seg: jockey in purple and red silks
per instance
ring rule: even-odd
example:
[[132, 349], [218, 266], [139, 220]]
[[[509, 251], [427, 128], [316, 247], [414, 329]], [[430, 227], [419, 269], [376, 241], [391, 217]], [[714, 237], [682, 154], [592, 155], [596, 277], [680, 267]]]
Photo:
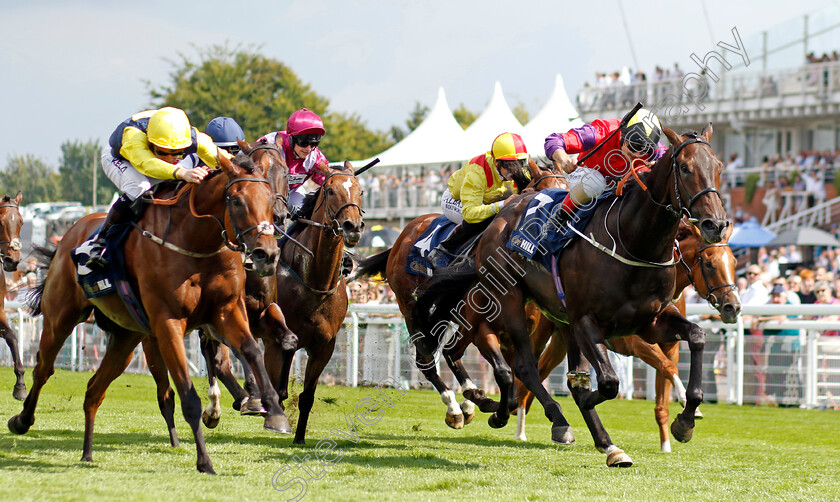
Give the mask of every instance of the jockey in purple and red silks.
[[572, 129], [565, 133], [555, 133], [548, 136], [545, 141], [546, 156], [552, 160], [556, 169], [561, 169], [565, 172], [570, 191], [563, 202], [563, 211], [558, 213], [563, 217], [555, 223], [559, 225], [579, 208], [599, 196], [606, 188], [606, 176], [622, 176], [628, 173], [634, 160], [640, 159], [646, 163], [651, 163], [660, 158], [666, 151], [666, 147], [658, 141], [662, 133], [661, 125], [657, 117], [649, 111], [642, 108], [628, 120], [627, 125], [609, 139], [579, 166], [568, 154], [579, 154], [583, 156], [620, 127], [621, 119], [595, 120], [581, 127]]
[[306, 193], [303, 187], [304, 182], [310, 178], [318, 185], [323, 185], [325, 177], [322, 171], [315, 166], [328, 164], [327, 159], [317, 147], [325, 133], [324, 123], [319, 116], [310, 110], [304, 108], [291, 114], [285, 130], [270, 133], [258, 139], [257, 142], [275, 144], [283, 153], [289, 169], [289, 210], [294, 211], [300, 208]]

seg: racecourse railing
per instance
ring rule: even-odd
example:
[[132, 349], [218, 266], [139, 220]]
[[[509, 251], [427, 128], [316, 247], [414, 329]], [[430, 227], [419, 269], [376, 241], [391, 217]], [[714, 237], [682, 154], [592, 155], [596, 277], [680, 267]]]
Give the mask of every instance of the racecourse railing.
[[[749, 333], [750, 319], [739, 317], [738, 323], [729, 325], [709, 320], [697, 321], [707, 332], [702, 379], [706, 401], [740, 404], [749, 403], [809, 407], [840, 407], [840, 336], [823, 336], [824, 331], [840, 331], [840, 321], [796, 320], [762, 323], [762, 330], [793, 330], [794, 336], [763, 336]], [[352, 304], [349, 309], [345, 324], [338, 334], [335, 352], [321, 378], [322, 384], [370, 385], [385, 381], [398, 382], [405, 388], [431, 387], [415, 366], [406, 326], [396, 305]], [[107, 334], [90, 323], [82, 323], [73, 331], [58, 356], [55, 366], [76, 371], [91, 371], [96, 369], [104, 353]], [[654, 398], [655, 371], [639, 359], [611, 354], [611, 361], [621, 379], [621, 395], [626, 398]], [[22, 307], [8, 310], [7, 315], [20, 340], [19, 348], [28, 376], [35, 363], [43, 318], [30, 316]], [[742, 315], [828, 316], [840, 314], [840, 309], [833, 305], [747, 305], [742, 308]], [[491, 366], [470, 346], [463, 361], [474, 382], [488, 392], [497, 392]], [[197, 335], [193, 333], [184, 339], [193, 376], [206, 375]], [[549, 391], [557, 395], [567, 395], [565, 360], [544, 382]], [[678, 370], [682, 381], [688, 382], [689, 361], [687, 343], [681, 342]], [[138, 347], [127, 371], [148, 373], [142, 350]], [[292, 372], [300, 379], [306, 364], [306, 353], [302, 350], [296, 354]], [[688, 305], [689, 315], [711, 316], [716, 312], [707, 305]], [[438, 364], [441, 377], [454, 389], [459, 388], [456, 380], [445, 364]], [[11, 366], [11, 356], [6, 345], [0, 346], [0, 363]], [[241, 375], [241, 367], [235, 362], [236, 371]]]

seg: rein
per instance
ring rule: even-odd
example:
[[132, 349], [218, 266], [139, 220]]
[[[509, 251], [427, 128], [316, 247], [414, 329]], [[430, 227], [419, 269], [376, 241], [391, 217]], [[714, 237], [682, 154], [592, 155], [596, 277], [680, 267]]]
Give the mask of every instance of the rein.
[[224, 190], [226, 211], [230, 216], [231, 223], [233, 227], [235, 238], [239, 245], [232, 244], [229, 239], [223, 221], [213, 214], [199, 215], [195, 208], [195, 200], [197, 192], [197, 184], [188, 184], [177, 193], [175, 197], [164, 201], [152, 200], [152, 204], [156, 205], [171, 206], [178, 202], [186, 191], [190, 191], [189, 204], [189, 209], [192, 216], [197, 219], [206, 218], [213, 218], [221, 227], [221, 235], [224, 245], [212, 253], [199, 253], [187, 250], [174, 245], [144, 229], [135, 222], [131, 224], [140, 231], [141, 235], [166, 248], [184, 255], [197, 258], [205, 258], [214, 256], [222, 252], [226, 246], [230, 250], [250, 255], [250, 251], [244, 243], [242, 237], [256, 228], [260, 235], [273, 235], [274, 231], [273, 225], [267, 222], [262, 222], [242, 230], [238, 226], [231, 210], [231, 200], [228, 191], [237, 182], [257, 182], [271, 185], [267, 179], [256, 177], [240, 177], [228, 182]]
[[[711, 147], [709, 143], [695, 134], [691, 134], [688, 139], [676, 147], [671, 155], [670, 175], [674, 175], [674, 190], [679, 208], [675, 209], [671, 204], [662, 204], [656, 201], [638, 177], [632, 163], [630, 168], [633, 175], [640, 183], [643, 191], [656, 206], [666, 209], [671, 215], [680, 219], [684, 214], [693, 225], [699, 220], [691, 216], [691, 208], [696, 201], [705, 194], [716, 193], [720, 199], [720, 194], [716, 188], [710, 187], [701, 190], [690, 198], [688, 206], [684, 206], [680, 192], [680, 187], [677, 158], [682, 149], [693, 143], [701, 143]], [[616, 253], [615, 245], [612, 250], [597, 242], [592, 232], [588, 237], [571, 225], [568, 226], [583, 239], [598, 249], [627, 265], [642, 267], [662, 268], [672, 266], [677, 262], [672, 253], [670, 260], [663, 262], [654, 262], [638, 258], [629, 251], [621, 239], [620, 222], [621, 209], [625, 200], [622, 196], [619, 206], [616, 221], [617, 239], [622, 248], [632, 259], [626, 258]], [[609, 210], [605, 216], [605, 227], [607, 218]]]
[[[737, 290], [736, 284], [727, 284], [711, 287], [706, 273], [704, 260], [702, 252], [713, 247], [729, 247], [729, 243], [715, 243], [703, 246], [699, 249], [697, 262], [693, 265], [689, 266], [685, 260], [678, 245], [675, 247], [679, 256], [679, 262], [684, 268], [690, 283], [694, 288], [698, 295], [712, 305], [714, 308], [719, 309], [722, 304], [723, 297], [732, 292]], [[701, 276], [703, 279], [706, 290], [706, 295], [702, 294], [696, 284], [693, 277], [693, 268], [699, 264], [700, 266]], [[716, 290], [726, 288], [720, 298], [715, 294]]]

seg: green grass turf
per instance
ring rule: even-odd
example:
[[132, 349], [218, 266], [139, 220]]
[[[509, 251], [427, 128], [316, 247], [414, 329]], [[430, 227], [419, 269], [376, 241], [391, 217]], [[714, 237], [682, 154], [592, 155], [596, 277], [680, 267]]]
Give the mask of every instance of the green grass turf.
[[[463, 430], [452, 430], [443, 423], [444, 408], [436, 392], [385, 390], [393, 404], [376, 424], [361, 426], [357, 419], [358, 444], [341, 438], [336, 441], [344, 456], [325, 467], [313, 461], [318, 440], [336, 438], [333, 428], [347, 432], [346, 418], [365, 397], [381, 401], [372, 388], [319, 387], [304, 447], [291, 446], [292, 438], [263, 430], [261, 418], [240, 416], [231, 409], [231, 398], [224, 392], [221, 425], [204, 433], [217, 476], [198, 474], [193, 438], [178, 408], [175, 420], [182, 446], [172, 449], [155, 401], [154, 384], [150, 376], [124, 375], [113, 383], [97, 416], [93, 463], [80, 462], [84, 423], [82, 406], [86, 382], [92, 374], [57, 371], [45, 387], [32, 429], [23, 437], [0, 431], [0, 500], [234, 500], [285, 500], [299, 493], [299, 484], [282, 493], [272, 488], [272, 478], [278, 470], [288, 468], [276, 478], [278, 487], [298, 475], [306, 479], [306, 500], [484, 500], [492, 497], [505, 500], [840, 500], [840, 440], [837, 433], [840, 417], [837, 412], [707, 404], [690, 444], [675, 443], [671, 454], [660, 454], [651, 401], [614, 401], [599, 406], [600, 414], [614, 441], [636, 462], [630, 469], [607, 469], [604, 455], [597, 451], [571, 399], [559, 400], [577, 435], [577, 444], [561, 448], [550, 441], [550, 428], [538, 403], [529, 415], [527, 444], [512, 441], [515, 416], [504, 430], [491, 430], [483, 413]], [[11, 398], [13, 375], [9, 368], [0, 368], [0, 410], [4, 421], [21, 410], [21, 404]], [[305, 457], [322, 478], [313, 479], [297, 466], [294, 457]], [[198, 393], [206, 403], [207, 379], [195, 379]], [[298, 412], [291, 406], [290, 417], [294, 423]], [[31, 371], [27, 369], [27, 384], [31, 384]]]

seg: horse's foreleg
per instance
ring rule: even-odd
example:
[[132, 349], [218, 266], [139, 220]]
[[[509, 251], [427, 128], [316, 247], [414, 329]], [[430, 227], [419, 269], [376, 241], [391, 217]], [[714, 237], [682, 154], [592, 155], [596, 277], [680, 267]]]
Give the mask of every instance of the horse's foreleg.
[[607, 455], [606, 460], [607, 465], [611, 467], [629, 467], [634, 463], [626, 453], [613, 443], [611, 437], [605, 429], [594, 406], [590, 407], [581, 406], [581, 403], [586, 401], [599, 402], [603, 397], [596, 391], [591, 390], [589, 374], [590, 364], [583, 356], [577, 343], [572, 337], [567, 337], [569, 365], [570, 372], [567, 379], [567, 385], [593, 438], [596, 448]]
[[327, 343], [313, 348], [309, 348], [309, 360], [307, 361], [304, 379], [304, 387], [299, 396], [299, 418], [295, 433], [294, 444], [305, 444], [305, 439], [306, 429], [310, 412], [314, 403], [314, 397], [319, 377], [332, 356], [337, 338], [334, 335]]
[[506, 425], [510, 417], [510, 413], [516, 406], [513, 384], [513, 374], [510, 367], [504, 358], [497, 335], [488, 323], [483, 322], [478, 326], [475, 338], [475, 343], [483, 356], [493, 367], [495, 379], [500, 391], [500, 399], [496, 411], [488, 418], [488, 422], [491, 427], [500, 428]]
[[[25, 434], [34, 423], [34, 415], [41, 389], [54, 372], [54, 362], [65, 341], [71, 333], [74, 326], [80, 322], [85, 317], [81, 310], [73, 311], [71, 307], [65, 304], [63, 312], [59, 312], [54, 315], [47, 311], [44, 312], [43, 328], [39, 345], [36, 365], [32, 372], [33, 376], [32, 387], [24, 402], [22, 412], [9, 420], [8, 427], [14, 434]], [[42, 298], [42, 305], [46, 299]]]
[[544, 407], [546, 416], [552, 423], [552, 440], [561, 444], [569, 444], [574, 442], [574, 436], [569, 424], [563, 415], [561, 407], [550, 395], [542, 384], [537, 366], [538, 362], [531, 348], [531, 343], [524, 316], [524, 299], [520, 290], [516, 289], [510, 291], [500, 303], [501, 309], [500, 317], [504, 327], [504, 332], [510, 337], [513, 347], [513, 363], [516, 374], [530, 391], [534, 393], [536, 397]]
[[190, 376], [184, 343], [185, 320], [168, 317], [161, 322], [152, 325], [157, 337], [160, 353], [176, 387], [181, 401], [183, 416], [191, 428], [195, 439], [197, 454], [197, 461], [196, 465], [199, 472], [206, 473], [214, 473], [211, 460], [208, 456], [201, 426], [202, 405]]
[[24, 379], [24, 369], [18, 346], [18, 338], [16, 333], [9, 325], [4, 311], [0, 310], [0, 333], [5, 340], [9, 348], [12, 357], [16, 382], [13, 388], [13, 397], [18, 400], [24, 400], [27, 394]]
[[[557, 366], [561, 363], [566, 356], [567, 350], [565, 339], [568, 335], [568, 329], [565, 325], [554, 328], [552, 324], [552, 330], [548, 332], [551, 336], [548, 345], [539, 357], [538, 368], [540, 380], [544, 381]], [[526, 414], [529, 410], [534, 398], [534, 394], [527, 389], [522, 381], [517, 379], [517, 394], [519, 403], [518, 408], [517, 428], [515, 439], [526, 441], [525, 428]]]
[[173, 447], [178, 447], [179, 443], [175, 427], [174, 420], [175, 400], [174, 391], [170, 385], [167, 369], [160, 353], [156, 338], [148, 336], [142, 339], [143, 348], [149, 370], [155, 381], [159, 408], [167, 426], [170, 438], [170, 442]]
[[603, 332], [595, 320], [588, 316], [583, 316], [575, 324], [572, 329], [573, 335], [570, 341], [570, 354], [574, 345], [578, 347], [580, 354], [590, 363], [597, 373], [598, 391], [583, 393], [579, 395], [580, 400], [575, 400], [581, 409], [590, 409], [607, 400], [613, 399], [618, 396], [619, 384], [618, 377], [609, 361], [608, 350], [605, 344]]
[[208, 404], [202, 414], [202, 421], [207, 428], [214, 428], [218, 425], [221, 413], [220, 398], [220, 392], [216, 375], [215, 355], [218, 343], [210, 340], [212, 339], [202, 328], [198, 330], [198, 334], [200, 341], [201, 352], [204, 359], [207, 371], [208, 385]]
[[686, 393], [686, 400], [685, 409], [677, 417], [671, 427], [671, 432], [678, 441], [685, 442], [691, 439], [695, 422], [695, 414], [703, 396], [701, 385], [702, 381], [702, 359], [705, 342], [705, 332], [695, 324], [689, 321], [671, 304], [658, 318], [656, 323], [649, 326], [639, 334], [649, 343], [670, 342], [683, 339], [688, 340], [691, 357], [689, 383]]
[[92, 462], [92, 440], [96, 413], [104, 398], [106, 390], [113, 381], [122, 374], [132, 359], [134, 349], [145, 335], [141, 333], [119, 331], [111, 334], [108, 340], [105, 353], [99, 367], [89, 381], [88, 384], [83, 407], [85, 416], [85, 428], [82, 461]]
[[421, 357], [419, 351], [416, 353], [416, 365], [424, 376], [435, 388], [438, 392], [442, 401], [447, 407], [445, 418], [445, 423], [450, 427], [454, 429], [462, 429], [465, 424], [465, 420], [463, 412], [457, 402], [457, 396], [446, 384], [438, 374], [434, 360], [427, 360]]
[[269, 339], [265, 341], [264, 361], [271, 382], [278, 394], [281, 407], [285, 411], [284, 401], [288, 398], [289, 394], [288, 388], [291, 370], [291, 366], [295, 354], [295, 350], [284, 350], [281, 344]]

